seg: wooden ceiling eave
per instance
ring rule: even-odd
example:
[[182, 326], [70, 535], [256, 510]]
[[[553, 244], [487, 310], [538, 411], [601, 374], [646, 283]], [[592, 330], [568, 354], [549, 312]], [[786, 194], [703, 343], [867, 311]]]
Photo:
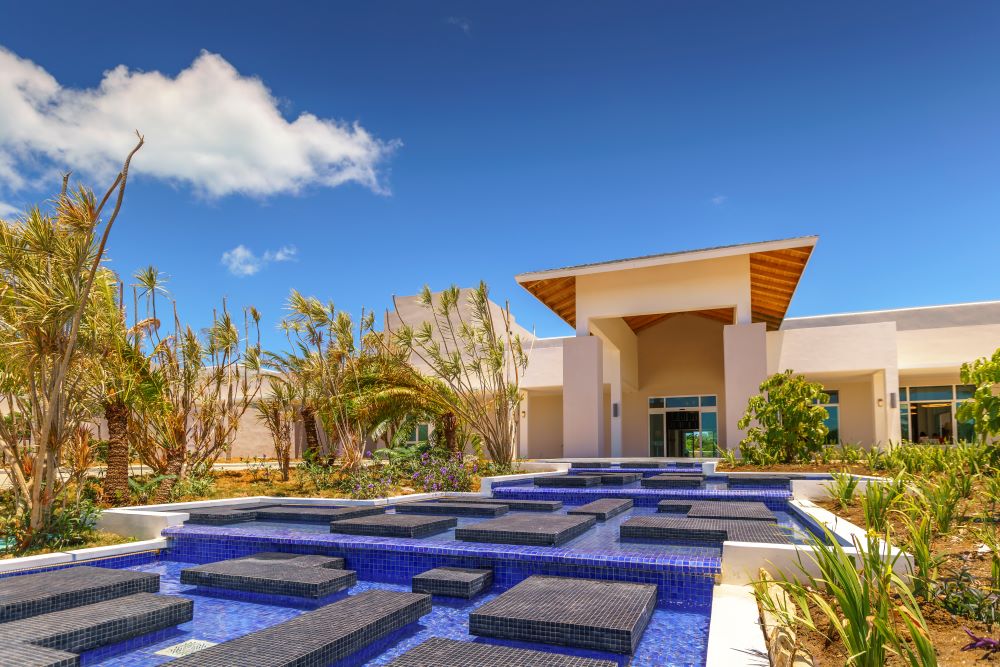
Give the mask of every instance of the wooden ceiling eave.
[[529, 281], [522, 284], [526, 289], [571, 326], [575, 328], [576, 324], [575, 302], [576, 296], [576, 280], [575, 276], [547, 280]]
[[764, 322], [768, 330], [778, 330], [784, 318], [802, 273], [812, 252], [812, 246], [750, 254], [751, 317], [754, 322]]

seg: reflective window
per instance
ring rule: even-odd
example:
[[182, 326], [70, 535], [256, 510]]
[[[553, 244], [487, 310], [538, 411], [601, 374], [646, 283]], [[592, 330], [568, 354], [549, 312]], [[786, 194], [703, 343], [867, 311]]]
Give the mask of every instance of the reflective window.
[[904, 440], [910, 440], [910, 414], [909, 405], [906, 403], [900, 403], [900, 415], [901, 437]]
[[909, 401], [946, 400], [953, 400], [953, 389], [951, 385], [945, 386], [909, 387]]
[[717, 400], [716, 396], [701, 396], [701, 406], [706, 407], [712, 407], [717, 405]]
[[970, 399], [973, 398], [976, 388], [974, 385], [958, 385], [956, 388], [957, 399], [960, 400]]
[[671, 408], [676, 408], [699, 407], [699, 399], [695, 395], [690, 397], [676, 397], [666, 398], [666, 407]]
[[649, 414], [649, 450], [650, 456], [658, 457], [664, 455], [665, 434], [664, 431], [664, 414]]
[[828, 416], [824, 422], [828, 429], [827, 443], [839, 443], [839, 406], [826, 405], [825, 408], [827, 410]]
[[718, 430], [717, 413], [711, 412], [703, 412], [701, 415], [701, 456], [714, 457], [718, 455]]
[[901, 387], [899, 391], [899, 400], [902, 401], [906, 401], [908, 400], [907, 395], [907, 388], [905, 387]]
[[664, 398], [649, 398], [649, 408], [664, 408]]

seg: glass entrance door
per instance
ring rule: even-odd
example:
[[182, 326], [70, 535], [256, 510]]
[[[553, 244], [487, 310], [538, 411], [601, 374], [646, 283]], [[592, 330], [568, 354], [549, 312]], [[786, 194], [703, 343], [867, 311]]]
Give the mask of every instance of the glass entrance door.
[[700, 420], [698, 411], [667, 411], [666, 416], [666, 457], [690, 457], [696, 455], [700, 431]]

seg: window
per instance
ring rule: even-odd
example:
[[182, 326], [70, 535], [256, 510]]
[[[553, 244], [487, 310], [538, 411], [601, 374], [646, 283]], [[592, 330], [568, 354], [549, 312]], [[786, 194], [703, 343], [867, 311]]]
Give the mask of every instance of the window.
[[973, 421], [959, 422], [955, 416], [956, 410], [961, 403], [972, 398], [976, 387], [970, 385], [936, 385], [938, 386], [900, 387], [900, 418], [901, 438], [912, 442], [939, 443], [974, 440], [974, 425]]
[[405, 442], [406, 445], [415, 445], [428, 442], [431, 429], [431, 425], [428, 423], [417, 423], [409, 433]]
[[695, 456], [718, 456], [718, 430], [717, 395], [697, 396], [652, 397], [648, 399], [649, 413], [649, 448], [650, 456], [688, 457]]
[[828, 429], [827, 443], [836, 445], [839, 441], [839, 390], [830, 390], [824, 389], [824, 393], [829, 397], [827, 403], [820, 404], [826, 409], [828, 415], [824, 422]]
[[940, 401], [942, 400], [949, 401], [954, 398], [953, 389], [952, 385], [943, 386], [909, 387], [909, 401]]

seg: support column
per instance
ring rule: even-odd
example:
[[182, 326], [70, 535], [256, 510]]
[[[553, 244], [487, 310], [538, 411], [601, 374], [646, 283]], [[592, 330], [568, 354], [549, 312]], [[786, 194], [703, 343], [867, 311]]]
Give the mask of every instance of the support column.
[[518, 457], [523, 459], [530, 458], [529, 451], [529, 411], [530, 405], [529, 394], [523, 391], [520, 407], [520, 413], [518, 433]]
[[603, 352], [601, 339], [593, 336], [579, 336], [563, 341], [563, 456], [596, 458], [601, 456], [604, 446]]
[[725, 443], [726, 448], [731, 451], [738, 451], [739, 444], [746, 432], [736, 426], [744, 414], [750, 397], [759, 393], [759, 386], [767, 376], [766, 326], [762, 323], [728, 325], [724, 327], [725, 421], [726, 426]]
[[[875, 441], [872, 445], [882, 448], [887, 447], [890, 443], [898, 443], [901, 438], [901, 429], [898, 397], [899, 393], [898, 380], [898, 370], [894, 368], [887, 368], [874, 372], [872, 384], [873, 388], [872, 395], [874, 418], [874, 429]], [[893, 394], [895, 398], [896, 407], [893, 407]]]

